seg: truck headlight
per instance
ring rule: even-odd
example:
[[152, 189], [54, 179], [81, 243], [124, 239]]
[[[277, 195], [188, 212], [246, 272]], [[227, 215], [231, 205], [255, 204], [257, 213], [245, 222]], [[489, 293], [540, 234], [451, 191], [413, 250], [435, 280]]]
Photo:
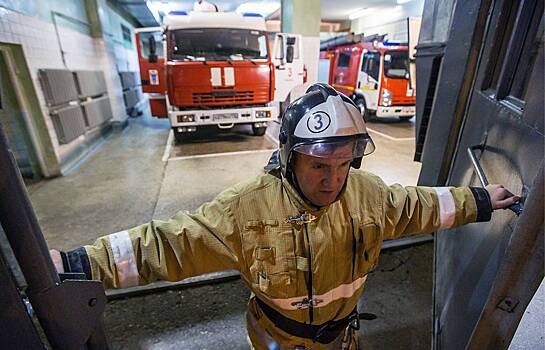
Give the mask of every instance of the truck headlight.
[[269, 118], [271, 116], [271, 112], [269, 111], [256, 111], [255, 113], [255, 117], [258, 118]]
[[391, 106], [392, 104], [392, 96], [391, 92], [387, 89], [382, 89], [381, 102], [382, 105], [385, 106]]
[[195, 115], [191, 114], [187, 114], [189, 115], [178, 115], [177, 118], [178, 122], [194, 122], [195, 118]]

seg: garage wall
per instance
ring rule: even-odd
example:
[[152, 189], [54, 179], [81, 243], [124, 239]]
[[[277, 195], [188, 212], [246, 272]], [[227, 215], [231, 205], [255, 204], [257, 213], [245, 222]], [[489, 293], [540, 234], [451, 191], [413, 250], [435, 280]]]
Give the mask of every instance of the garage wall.
[[[118, 67], [119, 71], [139, 71], [138, 58], [136, 51], [135, 34], [133, 24], [125, 19], [118, 9], [111, 7], [110, 2], [105, 2], [104, 6], [107, 6], [108, 10], [104, 19], [102, 27], [105, 35], [107, 35], [112, 41], [116, 48], [115, 55], [116, 63]], [[123, 35], [122, 29], [123, 27], [130, 30], [130, 39]]]
[[351, 21], [350, 31], [356, 33], [364, 33], [365, 35], [380, 34], [389, 34], [389, 40], [397, 40], [408, 41], [407, 25], [406, 21], [408, 17], [421, 17], [423, 12], [424, 0], [413, 0], [401, 5], [385, 7], [377, 7], [371, 8], [367, 14], [355, 20]]
[[[39, 102], [42, 115], [32, 117], [44, 119], [58, 163], [61, 165], [78, 153], [85, 153], [84, 146], [91, 136], [83, 135], [67, 144], [61, 145], [58, 140], [46, 104], [38, 77], [38, 69], [101, 70], [105, 73], [107, 87], [110, 98], [114, 122], [123, 122], [127, 119], [120, 80], [117, 74], [118, 70], [138, 70], [136, 53], [134, 49], [134, 26], [119, 13], [112, 10], [106, 0], [97, 0], [100, 11], [108, 21], [101, 17], [101, 22], [104, 26], [102, 37], [93, 38], [84, 0], [20, 0], [16, 1], [0, 0], [0, 43], [16, 44], [21, 46]], [[123, 42], [121, 23], [129, 29], [131, 42]]]

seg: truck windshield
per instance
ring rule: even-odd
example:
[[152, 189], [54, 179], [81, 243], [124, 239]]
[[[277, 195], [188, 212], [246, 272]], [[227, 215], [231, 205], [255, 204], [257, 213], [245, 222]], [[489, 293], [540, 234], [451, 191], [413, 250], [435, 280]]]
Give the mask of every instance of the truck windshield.
[[260, 59], [264, 59], [268, 58], [267, 42], [265, 33], [261, 31], [242, 29], [209, 28], [205, 29], [191, 29], [173, 30], [170, 35], [169, 39], [169, 49], [172, 60], [194, 61], [245, 60]]
[[387, 51], [384, 56], [384, 71], [386, 76], [390, 78], [401, 78], [408, 79], [408, 51]]

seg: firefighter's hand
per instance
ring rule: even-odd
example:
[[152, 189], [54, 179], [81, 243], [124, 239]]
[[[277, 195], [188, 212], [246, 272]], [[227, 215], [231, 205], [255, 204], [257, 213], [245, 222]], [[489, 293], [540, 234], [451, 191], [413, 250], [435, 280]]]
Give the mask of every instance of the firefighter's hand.
[[522, 198], [515, 195], [501, 185], [497, 184], [489, 184], [484, 188], [489, 192], [492, 208], [493, 210], [498, 209], [504, 209], [514, 204]]
[[50, 255], [53, 262], [57, 271], [57, 273], [64, 273], [64, 269], [61, 255], [59, 251], [54, 249], [50, 249], [52, 250], [49, 250]]

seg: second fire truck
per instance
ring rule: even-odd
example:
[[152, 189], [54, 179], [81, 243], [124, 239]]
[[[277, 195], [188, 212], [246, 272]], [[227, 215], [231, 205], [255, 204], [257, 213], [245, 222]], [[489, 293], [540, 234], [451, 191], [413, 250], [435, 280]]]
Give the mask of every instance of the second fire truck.
[[351, 34], [346, 36], [337, 37], [321, 43], [320, 59], [329, 63], [328, 82], [336, 89], [351, 97], [360, 108], [365, 119], [369, 120], [387, 117], [398, 117], [402, 119], [409, 119], [414, 116], [416, 98], [415, 87], [411, 85], [409, 73], [409, 53], [407, 44], [394, 43], [385, 41], [383, 36], [374, 35], [369, 37]]

